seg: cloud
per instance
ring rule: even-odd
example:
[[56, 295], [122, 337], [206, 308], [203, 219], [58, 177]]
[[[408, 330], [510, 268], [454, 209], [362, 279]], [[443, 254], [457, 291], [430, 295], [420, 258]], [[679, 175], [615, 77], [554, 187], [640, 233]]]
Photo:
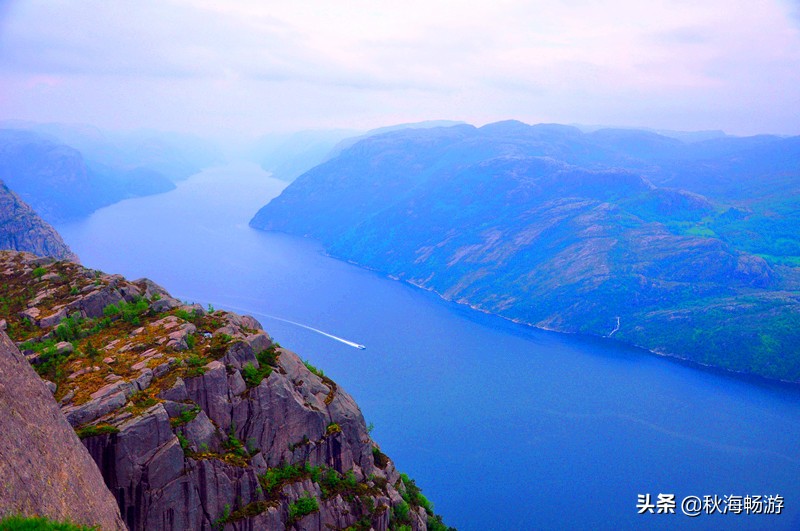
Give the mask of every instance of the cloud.
[[369, 0], [343, 0], [336, 2], [290, 2], [183, 0], [112, 2], [93, 0], [28, 0], [12, 3], [0, 18], [0, 84], [6, 117], [64, 119], [78, 113], [118, 121], [118, 125], [179, 126], [206, 127], [284, 128], [316, 122], [343, 127], [379, 126], [399, 117], [401, 122], [442, 116], [476, 122], [513, 117], [527, 121], [596, 122], [619, 123], [622, 118], [659, 128], [682, 117], [688, 126], [746, 131], [754, 113], [760, 113], [776, 132], [799, 131], [792, 112], [800, 90], [800, 36], [795, 18], [797, 2], [766, 0], [755, 6], [748, 0], [559, 1], [529, 0], [409, 0], [394, 3]]

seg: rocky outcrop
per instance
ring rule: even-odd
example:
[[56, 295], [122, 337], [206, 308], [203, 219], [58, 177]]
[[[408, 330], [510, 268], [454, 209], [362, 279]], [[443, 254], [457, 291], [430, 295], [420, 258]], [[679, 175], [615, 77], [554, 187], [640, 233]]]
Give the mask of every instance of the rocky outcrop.
[[78, 261], [77, 257], [69, 248], [55, 229], [43, 220], [24, 202], [0, 180], [0, 249], [7, 249], [30, 252], [39, 256], [49, 256], [59, 259]]
[[104, 530], [124, 529], [116, 504], [93, 460], [60, 412], [51, 392], [44, 384], [6, 334], [0, 331], [0, 450], [0, 516], [9, 514], [40, 515], [57, 520], [67, 520], [89, 526], [98, 526]]
[[[321, 372], [274, 342], [254, 318], [182, 303], [148, 280], [133, 281], [88, 270], [70, 262], [50, 262], [25, 254], [0, 252], [0, 269], [5, 299], [12, 301], [1, 317], [40, 375], [49, 382], [65, 416], [79, 434], [115, 498], [124, 522], [132, 530], [230, 529], [393, 529], [405, 524], [415, 530], [426, 529], [432, 509], [409, 478], [403, 477], [370, 437], [361, 412], [352, 398]], [[57, 326], [47, 316], [64, 314]], [[45, 275], [34, 276], [33, 268], [45, 268]]]

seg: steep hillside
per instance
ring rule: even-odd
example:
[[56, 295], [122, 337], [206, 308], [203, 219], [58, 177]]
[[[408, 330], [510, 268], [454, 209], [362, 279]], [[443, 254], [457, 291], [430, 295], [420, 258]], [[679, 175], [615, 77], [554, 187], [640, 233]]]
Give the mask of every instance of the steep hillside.
[[79, 151], [69, 146], [31, 132], [5, 129], [0, 131], [0, 178], [43, 218], [51, 223], [85, 216], [99, 208], [127, 198], [164, 192], [174, 188], [174, 184], [158, 172], [144, 167], [123, 168], [87, 161]]
[[69, 248], [58, 233], [47, 223], [43, 220], [0, 180], [0, 249], [26, 251], [39, 256], [48, 256], [77, 262], [78, 258]]
[[0, 427], [0, 477], [0, 517], [11, 514], [42, 515], [55, 520], [67, 520], [89, 526], [100, 526], [105, 530], [124, 529], [114, 498], [105, 486], [102, 476], [90, 456], [60, 412], [52, 394], [2, 329], [5, 322], [0, 320]]
[[1, 292], [0, 318], [6, 319], [8, 331], [42, 378], [51, 386], [67, 420], [75, 428], [117, 500], [125, 523], [133, 530], [231, 529], [399, 529], [403, 524], [415, 529], [444, 529], [413, 481], [398, 473], [370, 436], [362, 415], [351, 397], [320, 371], [272, 341], [254, 318], [182, 303], [148, 280], [128, 281], [121, 277], [88, 270], [74, 263], [45, 261], [26, 254], [0, 252]]
[[[800, 176], [794, 156], [796, 138], [716, 139], [690, 144], [648, 132], [604, 130], [586, 134], [572, 127], [505, 122], [481, 127], [461, 126], [423, 131], [404, 131], [366, 139], [302, 176], [252, 218], [251, 227], [311, 236], [322, 241], [329, 253], [440, 293], [444, 298], [546, 329], [606, 336], [663, 353], [737, 371], [800, 382], [800, 209], [797, 204]], [[660, 187], [653, 182], [667, 182], [670, 172], [683, 165], [694, 169], [690, 190]], [[782, 154], [759, 162], [753, 152]], [[699, 195], [699, 191], [720, 191], [716, 196]], [[703, 152], [706, 141], [717, 147]]]

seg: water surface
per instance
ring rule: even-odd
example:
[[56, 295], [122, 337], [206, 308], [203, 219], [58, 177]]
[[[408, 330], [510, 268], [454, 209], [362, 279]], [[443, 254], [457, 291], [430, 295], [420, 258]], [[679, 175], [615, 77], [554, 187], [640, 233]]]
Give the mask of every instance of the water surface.
[[[355, 397], [384, 452], [417, 482], [449, 524], [462, 530], [691, 528], [704, 529], [800, 529], [800, 394], [794, 389], [732, 378], [690, 367], [603, 340], [584, 339], [535, 330], [442, 301], [434, 295], [325, 256], [314, 241], [250, 229], [246, 224], [258, 208], [286, 186], [253, 166], [239, 165], [203, 171], [167, 194], [125, 201], [100, 210], [84, 221], [57, 227], [84, 265], [135, 278], [146, 276], [165, 286], [175, 297], [255, 315], [277, 340], [321, 368]], [[783, 495], [786, 507], [781, 515], [703, 515], [694, 519], [681, 515], [636, 515], [637, 494], [674, 493], [679, 501], [687, 495]], [[363, 351], [270, 316], [298, 322], [366, 347]]]

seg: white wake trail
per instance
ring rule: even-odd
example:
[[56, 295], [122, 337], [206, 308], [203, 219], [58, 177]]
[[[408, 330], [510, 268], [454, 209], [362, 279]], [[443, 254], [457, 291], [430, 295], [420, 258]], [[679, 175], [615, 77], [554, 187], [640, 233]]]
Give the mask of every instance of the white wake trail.
[[294, 325], [317, 333], [355, 348], [363, 350], [367, 347], [360, 344], [334, 335], [310, 326], [286, 319], [271, 315], [258, 312], [254, 312], [248, 309], [233, 307], [235, 306], [224, 305], [235, 311], [252, 314], [252, 315], [280, 321]]

